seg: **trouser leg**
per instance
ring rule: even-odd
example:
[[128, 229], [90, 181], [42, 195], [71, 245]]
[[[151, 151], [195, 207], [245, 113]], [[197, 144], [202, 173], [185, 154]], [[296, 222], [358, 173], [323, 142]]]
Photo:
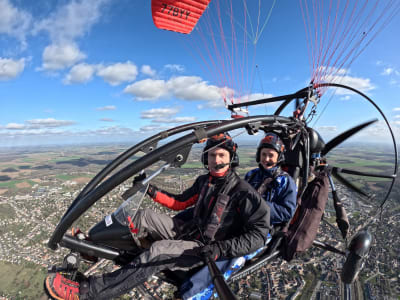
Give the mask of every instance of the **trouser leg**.
[[155, 240], [169, 239], [173, 239], [177, 236], [178, 232], [175, 222], [172, 218], [167, 215], [158, 213], [150, 209], [146, 208], [147, 209], [139, 210], [133, 220], [134, 226], [138, 229], [137, 238], [145, 237], [149, 235]]
[[153, 243], [149, 250], [146, 251], [129, 264], [114, 272], [105, 274], [99, 277], [89, 277], [89, 292], [86, 296], [86, 299], [110, 299], [119, 296], [128, 292], [135, 287], [144, 282], [152, 275], [158, 272], [166, 269], [175, 270], [187, 270], [193, 267], [199, 266], [203, 263], [201, 259], [193, 254], [192, 250], [201, 244], [194, 241], [170, 240], [161, 240]]

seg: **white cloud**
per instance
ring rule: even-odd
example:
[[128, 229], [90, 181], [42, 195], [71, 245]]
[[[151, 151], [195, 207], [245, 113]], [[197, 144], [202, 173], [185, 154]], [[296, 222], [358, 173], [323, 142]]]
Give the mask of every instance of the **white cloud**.
[[224, 106], [221, 95], [221, 89], [215, 86], [210, 85], [199, 77], [193, 76], [181, 76], [179, 77], [174, 77], [168, 80], [169, 81], [159, 80], [147, 79], [133, 83], [125, 88], [124, 92], [135, 96], [135, 100], [156, 100], [164, 97], [171, 96], [188, 101], [203, 100], [208, 102], [207, 106], [216, 107]]
[[86, 57], [79, 48], [76, 43], [76, 39], [80, 38], [89, 32], [93, 25], [100, 21], [103, 6], [111, 0], [73, 0], [61, 6], [47, 18], [39, 21], [34, 24], [33, 35], [43, 31], [49, 33], [51, 44], [44, 49], [43, 55], [43, 62], [41, 70], [60, 70], [72, 66]]
[[116, 108], [117, 107], [113, 105], [109, 105], [109, 106], [100, 107], [96, 108], [96, 110], [101, 111], [106, 111], [115, 110]]
[[69, 67], [86, 58], [85, 54], [81, 52], [75, 43], [65, 43], [63, 44], [53, 44], [46, 47], [42, 55], [43, 61], [42, 70], [60, 70]]
[[51, 128], [58, 127], [69, 126], [75, 124], [75, 122], [74, 121], [62, 120], [57, 120], [53, 118], [49, 118], [45, 119], [34, 119], [26, 121], [26, 123], [28, 123], [31, 129], [32, 128]]
[[320, 66], [316, 71], [323, 75], [326, 74], [330, 75], [331, 76], [341, 76], [346, 75], [349, 71], [348, 69], [342, 68], [340, 69], [335, 67], [329, 66]]
[[21, 10], [13, 5], [9, 0], [0, 0], [0, 34], [5, 34], [15, 38], [20, 42], [23, 49], [26, 47], [26, 36], [31, 26], [32, 20], [32, 16], [28, 12]]
[[392, 110], [394, 111], [400, 111], [400, 107], [397, 107]]
[[84, 63], [74, 65], [64, 79], [63, 83], [65, 84], [78, 83], [84, 83], [90, 81], [93, 77], [94, 71], [95, 73], [96, 68], [95, 66]]
[[26, 125], [18, 123], [8, 123], [5, 127], [6, 129], [13, 130], [22, 130], [26, 128]]
[[152, 125], [147, 125], [149, 126], [144, 126], [140, 128], [140, 131], [144, 133], [153, 132], [157, 132], [167, 130], [171, 128], [172, 128], [172, 126], [168, 126]]
[[138, 71], [137, 66], [129, 61], [125, 63], [117, 63], [112, 65], [106, 66], [99, 66], [99, 70], [97, 71], [97, 75], [103, 78], [107, 82], [112, 85], [117, 85], [126, 82], [134, 81], [138, 75]]
[[109, 0], [74, 0], [67, 3], [59, 8], [47, 18], [36, 23], [34, 27], [34, 33], [37, 33], [41, 31], [45, 31], [49, 33], [52, 42], [57, 44], [74, 41], [76, 39], [82, 37], [89, 32], [93, 25], [99, 22], [104, 5], [111, 1]]
[[318, 126], [318, 131], [322, 133], [334, 133], [338, 131], [337, 126], [320, 126], [319, 128]]
[[64, 144], [91, 143], [104, 142], [104, 140], [111, 142], [131, 142], [136, 139], [142, 140], [144, 136], [148, 136], [152, 131], [147, 132], [116, 126], [110, 126], [92, 130], [75, 131], [57, 128], [44, 129], [46, 128], [36, 129], [14, 130], [0, 129], [0, 139], [2, 142], [1, 146], [37, 145], [54, 144]]
[[185, 71], [185, 67], [181, 65], [175, 64], [168, 64], [164, 66], [164, 69], [166, 69], [170, 71], [175, 72], [181, 73]]
[[341, 97], [340, 100], [347, 101], [351, 99], [350, 95], [348, 95]]
[[141, 118], [144, 119], [152, 119], [153, 124], [154, 123], [186, 123], [193, 122], [197, 119], [194, 117], [187, 117], [189, 116], [181, 117], [172, 117], [175, 115], [179, 112], [179, 108], [155, 108], [145, 111], [141, 112]]
[[146, 75], [152, 77], [156, 75], [156, 71], [151, 68], [151, 66], [147, 65], [143, 65], [141, 68], [141, 72]]
[[8, 80], [13, 79], [20, 75], [24, 69], [25, 65], [25, 59], [23, 58], [18, 60], [14, 60], [0, 57], [0, 80]]
[[10, 123], [5, 126], [5, 129], [12, 130], [24, 131], [28, 132], [32, 132], [38, 129], [44, 129], [68, 126], [75, 124], [75, 122], [74, 121], [62, 120], [57, 120], [53, 118], [48, 118], [46, 119], [37, 119], [27, 120], [24, 124], [18, 123]]
[[167, 81], [167, 85], [168, 89], [179, 99], [191, 101], [192, 100], [203, 100], [210, 101], [221, 100], [221, 93], [220, 89], [216, 86], [210, 85], [199, 77], [195, 76], [181, 76], [179, 77], [174, 77]]
[[[329, 75], [324, 78], [324, 81], [334, 83], [342, 84], [348, 86], [365, 93], [376, 88], [375, 87], [371, 82], [372, 81], [368, 78], [363, 78], [353, 77], [348, 75], [342, 76], [333, 76]], [[344, 95], [353, 94], [354, 92], [348, 90], [342, 89], [337, 89], [336, 93], [340, 95]]]
[[154, 123], [189, 123], [194, 122], [196, 121], [196, 117], [176, 117], [172, 118], [157, 118], [151, 121]]
[[393, 123], [397, 125], [400, 125], [400, 121], [394, 121]]
[[391, 75], [395, 70], [393, 68], [389, 67], [385, 68], [384, 67], [383, 73], [382, 71], [381, 75]]
[[144, 119], [148, 119], [163, 118], [172, 116], [179, 112], [179, 109], [177, 108], [155, 108], [146, 111], [142, 111], [141, 114], [141, 118]]
[[114, 122], [114, 120], [110, 118], [101, 118], [100, 121], [107, 122]]
[[[270, 98], [275, 96], [272, 94], [254, 93], [253, 94], [247, 95], [245, 95], [239, 99], [235, 99], [235, 103], [240, 101], [241, 102], [245, 102], [252, 101], [256, 100]], [[277, 105], [274, 103], [268, 103], [268, 105]]]
[[163, 97], [168, 94], [168, 89], [164, 80], [160, 80], [144, 79], [146, 80], [139, 81], [127, 86], [124, 90], [124, 93], [130, 94], [134, 96], [136, 100], [155, 100]]

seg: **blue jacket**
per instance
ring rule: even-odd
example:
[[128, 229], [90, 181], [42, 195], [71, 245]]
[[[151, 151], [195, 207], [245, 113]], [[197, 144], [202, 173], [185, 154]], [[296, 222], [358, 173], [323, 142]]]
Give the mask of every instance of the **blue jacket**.
[[[295, 212], [296, 206], [297, 187], [293, 179], [285, 172], [281, 171], [283, 174], [278, 175], [270, 184], [262, 196], [270, 207], [270, 220], [271, 224], [276, 224], [289, 221]], [[250, 171], [246, 174], [244, 179], [247, 181], [257, 190], [266, 178], [272, 178], [277, 168], [265, 169], [261, 167]]]

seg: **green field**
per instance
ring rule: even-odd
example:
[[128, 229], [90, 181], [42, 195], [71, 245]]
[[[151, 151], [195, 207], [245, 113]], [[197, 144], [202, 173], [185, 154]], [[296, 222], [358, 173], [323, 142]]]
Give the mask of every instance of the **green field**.
[[24, 182], [24, 180], [13, 180], [5, 182], [0, 182], [0, 188], [16, 188], [16, 186], [15, 185], [19, 183]]
[[185, 163], [182, 167], [181, 165], [181, 168], [188, 169], [188, 168], [192, 169], [196, 169], [203, 168], [203, 164], [200, 162], [189, 162]]
[[47, 272], [45, 268], [28, 263], [24, 265], [19, 265], [2, 262], [0, 262], [0, 294], [11, 295], [13, 299], [47, 299], [47, 298], [43, 290], [43, 283]]
[[91, 176], [87, 174], [76, 174], [72, 175], [58, 174], [60, 175], [56, 175], [56, 179], [57, 178], [61, 180], [71, 180], [76, 178], [83, 177], [91, 178], [93, 176]]
[[56, 158], [49, 161], [49, 163], [55, 162], [59, 162], [73, 160], [82, 159], [82, 156], [80, 156], [74, 155], [76, 156], [65, 156], [60, 158]]
[[14, 218], [15, 214], [15, 212], [13, 208], [8, 204], [4, 203], [5, 204], [0, 204], [0, 219]]

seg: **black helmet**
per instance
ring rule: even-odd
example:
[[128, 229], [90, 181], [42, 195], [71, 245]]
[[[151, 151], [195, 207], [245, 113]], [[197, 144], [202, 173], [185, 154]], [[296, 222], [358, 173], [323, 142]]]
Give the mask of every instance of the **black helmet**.
[[207, 169], [208, 165], [208, 151], [212, 149], [217, 147], [222, 148], [226, 150], [230, 153], [230, 163], [231, 167], [236, 168], [239, 164], [239, 158], [236, 152], [236, 151], [238, 147], [236, 143], [234, 143], [231, 137], [228, 132], [224, 132], [213, 136], [207, 139], [206, 145], [203, 150], [202, 156], [201, 158], [202, 162]]
[[266, 148], [270, 148], [274, 150], [279, 154], [278, 159], [278, 163], [283, 161], [284, 158], [283, 153], [285, 149], [284, 143], [282, 141], [277, 134], [276, 134], [272, 132], [268, 132], [265, 136], [260, 142], [257, 149], [256, 156], [256, 160], [259, 164], [260, 160], [260, 157], [261, 149]]

